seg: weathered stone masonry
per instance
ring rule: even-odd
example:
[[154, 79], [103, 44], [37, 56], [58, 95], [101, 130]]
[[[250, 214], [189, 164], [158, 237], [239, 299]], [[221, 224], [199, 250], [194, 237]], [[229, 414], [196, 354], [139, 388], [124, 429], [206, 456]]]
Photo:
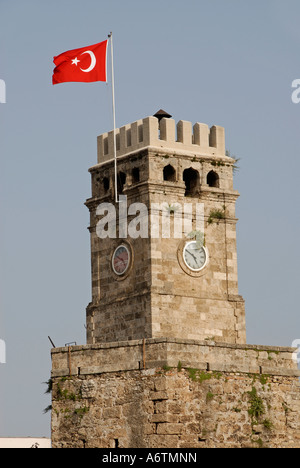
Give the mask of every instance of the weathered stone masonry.
[[229, 447], [300, 447], [300, 395], [298, 378], [299, 374], [292, 360], [293, 349], [263, 346], [237, 345], [169, 339], [150, 339], [130, 342], [80, 346], [52, 350], [53, 368], [52, 373], [53, 387], [52, 434], [52, 447], [146, 448]]
[[[87, 308], [87, 344], [147, 338], [170, 337], [202, 340], [210, 336], [221, 342], [246, 343], [244, 300], [238, 293], [235, 204], [239, 194], [233, 187], [233, 168], [236, 161], [225, 153], [225, 129], [217, 125], [210, 128], [205, 124], [180, 121], [176, 125], [173, 119], [150, 116], [116, 130], [117, 137], [118, 181], [123, 181], [117, 192], [127, 195], [128, 205], [139, 201], [148, 207], [150, 227], [153, 204], [178, 203], [182, 206], [186, 203], [193, 204], [192, 218], [195, 219], [196, 203], [202, 203], [204, 208], [205, 238], [210, 260], [206, 268], [197, 274], [190, 271], [181, 260], [183, 242], [173, 237], [128, 238], [125, 242], [133, 257], [130, 273], [117, 278], [111, 267], [112, 251], [125, 240], [108, 238], [99, 239], [96, 228], [98, 220], [97, 207], [102, 203], [115, 203], [113, 132], [98, 136], [98, 164], [90, 168], [92, 187], [92, 197], [85, 202], [90, 212], [91, 259], [92, 273], [92, 299]], [[221, 213], [222, 218], [212, 223], [212, 212]], [[171, 232], [177, 216], [171, 215]], [[194, 175], [194, 179], [188, 180], [190, 174]], [[140, 177], [134, 176], [137, 170]], [[171, 169], [173, 176], [168, 175]], [[216, 177], [212, 181], [210, 175]]]
[[[153, 204], [200, 203], [204, 204], [205, 246], [210, 260], [198, 271], [192, 271], [183, 259], [183, 249], [187, 242], [186, 237], [182, 239], [156, 237], [128, 239], [100, 239], [97, 235], [97, 208], [101, 202], [115, 203], [113, 132], [98, 136], [98, 161], [90, 170], [92, 182], [92, 196], [86, 202], [90, 215], [92, 299], [86, 310], [87, 345], [52, 349], [52, 447], [57, 448], [79, 447], [116, 448], [229, 448], [252, 447], [300, 448], [300, 405], [299, 370], [292, 358], [293, 348], [246, 345], [245, 306], [238, 289], [235, 204], [239, 194], [233, 187], [233, 169], [236, 161], [225, 152], [225, 133], [222, 127], [181, 121], [176, 124], [164, 111], [116, 130], [118, 169], [118, 193], [127, 196], [128, 203], [140, 202], [148, 207], [150, 221]], [[118, 276], [112, 268], [113, 252], [123, 243], [130, 253], [130, 264], [125, 273]], [[176, 214], [172, 213], [171, 224], [176, 222]], [[191, 214], [194, 223], [194, 210]]]

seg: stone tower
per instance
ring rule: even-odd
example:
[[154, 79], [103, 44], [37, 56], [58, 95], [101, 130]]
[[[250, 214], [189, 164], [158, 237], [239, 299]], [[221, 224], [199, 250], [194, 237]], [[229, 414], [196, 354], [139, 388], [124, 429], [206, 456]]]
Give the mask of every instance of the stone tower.
[[52, 348], [52, 448], [181, 448], [300, 447], [300, 409], [299, 374], [293, 348], [251, 345], [246, 343], [244, 302], [238, 292], [235, 203], [239, 195], [233, 188], [234, 159], [226, 155], [224, 129], [219, 127], [181, 121], [177, 124], [162, 110], [155, 115], [125, 126], [116, 131], [117, 173], [117, 193], [115, 186], [114, 132], [98, 136], [98, 162], [90, 170], [92, 181], [92, 197], [86, 201], [90, 214], [92, 285], [92, 300], [87, 309], [87, 345]]
[[[146, 118], [116, 130], [118, 194], [126, 198], [126, 204], [115, 203], [114, 164], [113, 132], [98, 137], [98, 164], [90, 169], [92, 180], [92, 197], [86, 203], [90, 211], [91, 255], [92, 263], [92, 301], [87, 309], [87, 343], [131, 340], [145, 338], [172, 337], [194, 339], [206, 339], [210, 337], [217, 341], [232, 343], [246, 343], [244, 301], [238, 294], [235, 204], [238, 194], [233, 188], [233, 168], [235, 161], [225, 154], [224, 128], [215, 126], [210, 129], [204, 124], [181, 121], [177, 124], [162, 111], [155, 116]], [[113, 237], [99, 238], [97, 233], [98, 213], [104, 214], [104, 205], [113, 202], [117, 220], [122, 210], [124, 216], [136, 202], [144, 204], [147, 230], [134, 239], [118, 225]], [[197, 231], [196, 221], [197, 209], [201, 231], [205, 234], [205, 246], [202, 252], [205, 261], [205, 265], [194, 263], [193, 251], [185, 250], [186, 246], [193, 248], [196, 241], [187, 236]], [[129, 262], [124, 272], [116, 272], [114, 266], [114, 253], [119, 247]], [[169, 232], [162, 232], [165, 221], [170, 223]]]

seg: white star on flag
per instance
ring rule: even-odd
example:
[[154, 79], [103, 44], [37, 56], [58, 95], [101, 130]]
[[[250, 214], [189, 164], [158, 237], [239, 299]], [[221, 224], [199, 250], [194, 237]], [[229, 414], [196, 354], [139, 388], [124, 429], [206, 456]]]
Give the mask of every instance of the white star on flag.
[[74, 59], [72, 59], [72, 64], [75, 64], [77, 67], [77, 64], [81, 61], [77, 59], [77, 57]]

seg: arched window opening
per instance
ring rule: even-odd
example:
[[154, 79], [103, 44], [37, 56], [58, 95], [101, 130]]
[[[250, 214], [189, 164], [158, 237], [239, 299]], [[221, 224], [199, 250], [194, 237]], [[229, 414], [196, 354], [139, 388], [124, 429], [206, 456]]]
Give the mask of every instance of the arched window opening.
[[120, 172], [118, 173], [117, 184], [118, 192], [119, 194], [123, 193], [124, 186], [126, 182], [126, 174], [122, 172]]
[[174, 168], [170, 165], [164, 167], [163, 174], [164, 181], [168, 181], [175, 182], [176, 180], [176, 172]]
[[186, 188], [185, 195], [188, 196], [192, 196], [190, 197], [196, 196], [199, 194], [200, 186], [200, 179], [198, 171], [195, 170], [191, 168], [184, 170], [183, 175], [183, 179], [185, 183]]
[[210, 171], [207, 176], [207, 183], [209, 187], [219, 188], [219, 176], [216, 172], [212, 171]]
[[109, 178], [105, 177], [103, 179], [103, 189], [105, 193], [108, 192], [108, 191], [110, 187], [110, 183]]
[[134, 184], [140, 182], [140, 172], [139, 168], [133, 168], [132, 173], [132, 183]]

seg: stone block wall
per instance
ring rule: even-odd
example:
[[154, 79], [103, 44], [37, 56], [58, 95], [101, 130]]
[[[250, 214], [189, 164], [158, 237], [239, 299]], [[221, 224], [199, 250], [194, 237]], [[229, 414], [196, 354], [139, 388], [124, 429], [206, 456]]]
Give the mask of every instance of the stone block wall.
[[52, 408], [52, 444], [54, 448], [82, 447], [115, 448], [234, 448], [249, 447], [300, 448], [300, 401], [299, 372], [292, 358], [293, 349], [263, 346], [239, 345], [169, 339], [151, 339], [136, 341], [52, 349]]
[[[123, 193], [127, 198], [128, 207], [137, 201], [144, 203], [148, 209], [149, 239], [127, 239], [134, 259], [130, 273], [118, 279], [111, 269], [111, 256], [117, 245], [123, 242], [121, 238], [113, 239], [98, 239], [96, 229], [98, 220], [97, 207], [103, 201], [111, 201], [114, 173], [113, 163], [103, 162], [91, 168], [93, 198], [86, 203], [90, 210], [91, 255], [92, 273], [92, 300], [87, 309], [87, 340], [88, 344], [131, 339], [166, 337], [177, 337], [202, 340], [210, 336], [221, 342], [246, 343], [244, 302], [238, 291], [238, 274], [237, 267], [235, 203], [239, 193], [233, 189], [232, 167], [235, 160], [218, 153], [214, 156], [205, 152], [203, 138], [205, 124], [199, 124], [201, 139], [197, 137], [196, 126], [194, 130], [192, 152], [187, 150], [182, 142], [173, 142], [175, 146], [140, 149], [127, 154], [123, 146], [123, 154], [118, 159], [118, 171], [127, 175]], [[176, 203], [183, 209], [187, 204], [191, 207], [192, 229], [197, 229], [196, 216], [197, 203], [203, 206], [203, 225], [200, 230], [204, 233], [210, 261], [203, 271], [194, 274], [186, 267], [181, 250], [184, 242], [174, 236], [175, 224], [182, 225], [182, 240], [187, 240], [184, 222], [177, 220], [177, 213], [170, 214], [170, 238], [163, 238], [162, 233], [163, 227], [162, 214], [166, 209], [165, 204], [172, 207]], [[198, 172], [199, 178], [199, 191], [192, 196], [185, 196], [184, 171], [191, 169]], [[164, 133], [164, 125], [175, 132], [175, 123], [167, 118], [160, 122], [161, 132], [160, 137], [166, 138], [168, 142], [171, 137]], [[212, 170], [219, 176], [219, 187], [210, 187], [206, 184], [208, 175]], [[174, 181], [164, 181], [164, 169], [169, 165], [175, 170]], [[210, 214], [217, 210], [223, 215], [222, 219], [212, 220]], [[139, 170], [140, 178], [138, 183], [133, 180], [132, 173], [135, 168]], [[108, 193], [103, 192], [103, 178], [110, 180]], [[158, 235], [153, 232], [154, 220], [158, 219]], [[180, 125], [182, 135], [186, 135], [188, 124]], [[158, 133], [158, 121], [154, 117], [149, 120], [157, 126], [156, 137]], [[158, 215], [153, 206], [159, 206]], [[210, 142], [207, 132], [205, 141]], [[187, 136], [181, 139], [186, 142]]]
[[[173, 119], [163, 118], [160, 123], [156, 117], [151, 116], [116, 129], [116, 145], [117, 157], [151, 146], [183, 151], [189, 151], [203, 154], [225, 156], [225, 137], [224, 128], [219, 126], [214, 126], [210, 128], [205, 124], [197, 123], [192, 127], [192, 123], [181, 120], [176, 124]], [[98, 155], [98, 164], [108, 161], [114, 158], [114, 130], [99, 136], [97, 141]]]

